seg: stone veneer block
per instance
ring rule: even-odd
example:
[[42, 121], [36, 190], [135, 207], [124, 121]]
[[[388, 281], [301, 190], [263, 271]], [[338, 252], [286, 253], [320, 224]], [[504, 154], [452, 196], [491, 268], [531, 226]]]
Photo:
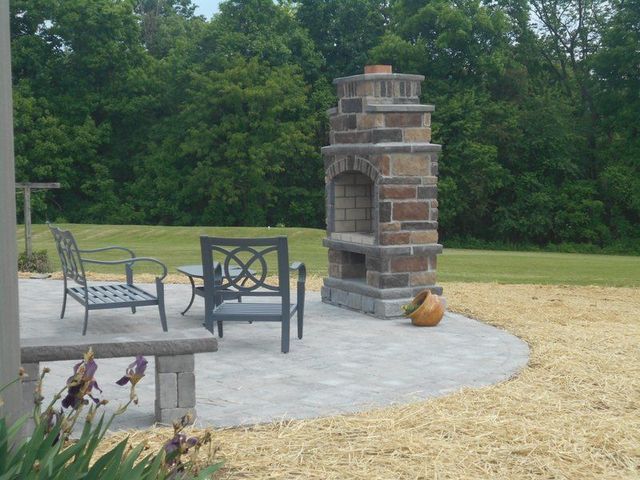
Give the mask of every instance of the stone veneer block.
[[196, 416], [196, 411], [190, 408], [169, 408], [167, 409], [161, 409], [156, 412], [156, 421], [163, 424], [171, 425], [174, 421], [178, 421], [184, 417], [185, 415], [190, 414], [192, 419], [191, 423], [195, 422]]
[[196, 403], [195, 386], [195, 374], [192, 372], [186, 372], [177, 374], [177, 380], [178, 384], [177, 388], [178, 396], [178, 407], [187, 408], [194, 408]]
[[426, 143], [430, 142], [431, 138], [431, 128], [405, 128], [404, 131], [404, 142], [421, 142]]
[[427, 220], [429, 216], [429, 208], [428, 203], [416, 201], [414, 202], [410, 202], [394, 203], [392, 210], [392, 218], [394, 221], [413, 220]]
[[194, 355], [177, 355], [175, 356], [156, 356], [156, 370], [161, 373], [170, 372], [194, 372]]
[[385, 115], [385, 123], [386, 127], [398, 127], [402, 128], [409, 127], [422, 127], [423, 123], [422, 113], [389, 113]]
[[157, 404], [160, 409], [170, 408], [174, 408], [178, 406], [178, 393], [177, 373], [156, 373], [156, 400]]
[[426, 176], [430, 175], [430, 160], [423, 155], [415, 154], [395, 154], [390, 156], [391, 172], [392, 176], [402, 176], [406, 175], [411, 176]]

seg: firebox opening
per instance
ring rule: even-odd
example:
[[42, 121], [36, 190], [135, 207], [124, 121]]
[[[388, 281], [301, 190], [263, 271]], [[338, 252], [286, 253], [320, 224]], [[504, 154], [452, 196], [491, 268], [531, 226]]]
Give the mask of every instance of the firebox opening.
[[349, 171], [337, 175], [334, 180], [332, 205], [334, 210], [332, 239], [365, 244], [373, 244], [373, 230], [372, 225], [373, 209], [372, 205], [373, 191], [373, 183], [366, 175], [353, 171]]
[[342, 273], [341, 277], [344, 279], [366, 282], [366, 258], [364, 254], [360, 254], [353, 252], [348, 252], [348, 261], [342, 265]]

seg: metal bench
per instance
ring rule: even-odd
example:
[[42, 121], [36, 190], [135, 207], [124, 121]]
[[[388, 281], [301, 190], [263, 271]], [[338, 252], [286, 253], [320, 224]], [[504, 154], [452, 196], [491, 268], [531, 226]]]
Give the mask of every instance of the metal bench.
[[[60, 318], [64, 318], [66, 306], [67, 295], [72, 297], [85, 307], [85, 313], [82, 334], [86, 334], [88, 323], [89, 310], [125, 308], [131, 308], [132, 313], [136, 312], [137, 307], [157, 305], [163, 330], [168, 331], [164, 302], [164, 286], [162, 282], [167, 274], [167, 267], [156, 259], [145, 257], [136, 257], [133, 251], [125, 247], [115, 246], [87, 250], [79, 249], [75, 239], [71, 232], [63, 230], [49, 224], [50, 230], [54, 238], [61, 263], [64, 279], [63, 303]], [[88, 286], [85, 271], [85, 264], [114, 265], [125, 265], [126, 283], [122, 284], [112, 284], [93, 286]], [[155, 278], [156, 290], [156, 296], [134, 285], [133, 280], [133, 265], [138, 262], [151, 262], [160, 266], [163, 273]], [[106, 261], [85, 258], [82, 254], [103, 252], [108, 251], [122, 251], [127, 253], [130, 257], [122, 260]], [[68, 287], [68, 280], [74, 281], [78, 286]]]
[[86, 351], [91, 347], [97, 359], [102, 358], [134, 357], [140, 355], [155, 357], [155, 418], [157, 422], [168, 424], [189, 412], [195, 416], [195, 386], [194, 353], [217, 352], [217, 340], [203, 329], [188, 329], [169, 333], [147, 334], [85, 336], [71, 339], [65, 337], [23, 338], [21, 342], [21, 355], [22, 365], [28, 376], [23, 383], [23, 402], [22, 409], [24, 413], [32, 412], [36, 384], [39, 378], [39, 363], [69, 360], [80, 360]]

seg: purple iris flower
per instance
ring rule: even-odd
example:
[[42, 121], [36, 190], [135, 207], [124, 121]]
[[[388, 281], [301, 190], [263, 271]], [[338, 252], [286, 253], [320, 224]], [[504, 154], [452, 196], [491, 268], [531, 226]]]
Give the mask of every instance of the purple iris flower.
[[91, 393], [94, 388], [103, 393], [94, 377], [98, 367], [94, 359], [94, 355], [91, 348], [85, 355], [83, 360], [75, 365], [73, 369], [73, 375], [67, 381], [67, 394], [62, 401], [62, 407], [76, 409], [81, 405], [89, 402], [84, 398], [87, 396], [97, 404], [101, 401], [94, 397]]
[[180, 464], [180, 456], [184, 454], [188, 453], [189, 449], [197, 445], [198, 439], [194, 437], [188, 437], [183, 433], [176, 433], [173, 438], [168, 441], [164, 446], [167, 464], [172, 465]]
[[132, 363], [127, 367], [126, 374], [116, 382], [118, 385], [123, 386], [130, 382], [134, 387], [145, 375], [145, 373], [148, 362], [142, 355], [138, 355]]

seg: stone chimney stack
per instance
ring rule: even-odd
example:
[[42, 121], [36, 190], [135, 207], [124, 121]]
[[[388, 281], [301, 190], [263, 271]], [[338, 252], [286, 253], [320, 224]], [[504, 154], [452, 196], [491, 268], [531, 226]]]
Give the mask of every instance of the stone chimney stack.
[[327, 238], [323, 242], [329, 249], [329, 276], [324, 281], [322, 296], [324, 302], [356, 310], [382, 318], [401, 316], [400, 306], [406, 303], [417, 293], [427, 288], [436, 293], [441, 293], [441, 288], [436, 285], [436, 256], [443, 250], [438, 241], [438, 214], [437, 191], [438, 155], [442, 146], [431, 143], [431, 113], [435, 107], [418, 103], [424, 76], [393, 73], [390, 65], [373, 65], [365, 67], [364, 74], [334, 79], [339, 99], [337, 107], [329, 110], [331, 128], [330, 145], [322, 148], [326, 175]]

